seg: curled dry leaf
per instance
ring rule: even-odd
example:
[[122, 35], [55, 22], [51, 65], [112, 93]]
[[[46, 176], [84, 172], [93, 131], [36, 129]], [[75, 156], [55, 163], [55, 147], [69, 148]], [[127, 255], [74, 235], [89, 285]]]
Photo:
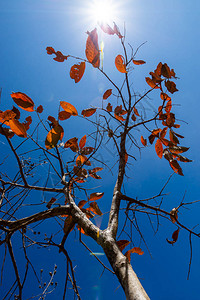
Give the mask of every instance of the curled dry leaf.
[[126, 68], [125, 60], [123, 56], [122, 55], [118, 55], [115, 59], [115, 65], [118, 71], [122, 73], [127, 73]]
[[12, 93], [11, 96], [15, 103], [21, 108], [25, 110], [30, 112], [34, 111], [34, 103], [30, 97], [25, 94], [20, 92], [15, 92], [17, 93]]
[[70, 76], [73, 80], [74, 78], [75, 83], [78, 83], [81, 79], [85, 71], [85, 62], [81, 62], [80, 64], [74, 64], [71, 68], [70, 72]]
[[173, 245], [178, 239], [180, 229], [178, 228], [177, 230], [173, 232], [172, 236], [172, 240], [170, 240], [166, 239], [168, 243]]
[[90, 206], [89, 210], [96, 214], [100, 216], [102, 215], [102, 213], [98, 206], [98, 205], [95, 201], [93, 202], [92, 202], [89, 204]]
[[106, 90], [106, 91], [103, 95], [103, 99], [106, 100], [109, 96], [110, 98], [110, 96], [112, 93], [112, 89], [110, 89]]
[[134, 106], [133, 110], [135, 115], [140, 116], [138, 112], [138, 111], [135, 106]]
[[64, 101], [60, 101], [60, 106], [67, 112], [74, 116], [77, 116], [78, 114], [78, 113], [75, 107], [71, 104]]
[[105, 192], [97, 192], [95, 193], [91, 193], [90, 196], [89, 201], [92, 201], [97, 200], [103, 197], [104, 193]]
[[143, 255], [144, 253], [141, 249], [140, 247], [135, 247], [131, 249], [126, 252], [125, 255], [129, 261], [130, 263], [131, 259], [131, 253], [137, 253], [139, 255]]
[[89, 109], [85, 109], [80, 113], [84, 116], [82, 117], [89, 117], [93, 115], [96, 111], [96, 108], [90, 108]]
[[176, 222], [178, 219], [178, 212], [177, 208], [173, 208], [170, 213], [170, 216], [172, 223], [176, 223]]
[[173, 94], [175, 92], [179, 90], [176, 88], [176, 84], [172, 81], [168, 81], [170, 80], [166, 81], [165, 80], [165, 85], [168, 91]]

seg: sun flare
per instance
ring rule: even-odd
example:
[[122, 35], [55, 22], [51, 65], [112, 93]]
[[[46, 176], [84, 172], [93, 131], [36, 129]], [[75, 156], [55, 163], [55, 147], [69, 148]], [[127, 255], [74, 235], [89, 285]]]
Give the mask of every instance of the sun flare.
[[111, 0], [94, 0], [91, 4], [90, 10], [90, 14], [92, 15], [93, 20], [97, 23], [108, 23], [113, 22], [117, 14], [116, 7], [114, 4], [115, 3]]

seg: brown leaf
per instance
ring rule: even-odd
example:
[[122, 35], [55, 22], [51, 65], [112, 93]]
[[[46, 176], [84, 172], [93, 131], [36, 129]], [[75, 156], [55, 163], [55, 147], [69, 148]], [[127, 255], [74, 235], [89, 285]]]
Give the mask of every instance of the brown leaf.
[[39, 105], [36, 110], [37, 113], [42, 113], [43, 111], [43, 106], [41, 105]]
[[69, 216], [65, 219], [64, 226], [63, 230], [66, 235], [67, 235], [74, 229], [75, 223], [72, 217], [73, 216]]
[[110, 96], [112, 93], [112, 89], [108, 89], [108, 91], [107, 89], [103, 96], [104, 101], [105, 100], [109, 97], [110, 97]]
[[70, 73], [70, 77], [75, 80], [75, 83], [78, 83], [81, 79], [85, 71], [85, 62], [81, 62], [80, 64], [74, 64], [71, 68]]
[[72, 115], [70, 112], [64, 111], [60, 111], [58, 115], [58, 119], [62, 121], [70, 118]]
[[180, 166], [176, 160], [173, 160], [169, 162], [171, 167], [175, 173], [179, 174], [179, 175], [183, 176], [183, 174], [182, 170]]
[[92, 202], [89, 204], [90, 206], [89, 210], [96, 214], [100, 216], [102, 215], [102, 213], [98, 206], [96, 202], [94, 202], [96, 201]]
[[74, 152], [78, 152], [79, 149], [77, 141], [78, 141], [78, 138], [75, 137], [70, 139], [65, 143], [64, 148], [69, 148]]
[[127, 73], [126, 68], [125, 60], [123, 56], [122, 55], [118, 55], [115, 59], [115, 65], [118, 71], [122, 73]]
[[78, 113], [75, 107], [71, 104], [64, 101], [60, 101], [60, 106], [67, 112], [74, 116], [77, 116], [78, 114]]
[[165, 109], [166, 113], [170, 113], [172, 107], [172, 103], [171, 98], [167, 103]]
[[79, 155], [76, 160], [76, 165], [78, 166], [82, 166], [80, 165], [86, 164], [87, 160], [87, 157], [84, 155]]
[[173, 131], [170, 129], [169, 133], [170, 139], [171, 142], [176, 145], [179, 144], [179, 140], [178, 139], [175, 135]]
[[78, 207], [81, 209], [87, 202], [86, 200], [82, 200], [78, 203]]
[[106, 108], [106, 109], [108, 112], [112, 112], [112, 106], [109, 102]]
[[162, 75], [166, 78], [171, 78], [171, 73], [170, 69], [166, 63], [164, 63], [163, 65], [162, 63], [161, 71], [161, 75]]
[[91, 154], [94, 150], [94, 148], [92, 147], [85, 147], [83, 148], [82, 148], [80, 152], [82, 153], [80, 154], [87, 155]]
[[145, 61], [141, 60], [133, 60], [135, 59], [132, 60], [135, 65], [142, 65], [146, 63]]
[[96, 28], [90, 32], [87, 32], [88, 36], [86, 43], [86, 51], [85, 49], [86, 56], [89, 62], [96, 68], [98, 68], [100, 64], [100, 53], [98, 43], [98, 37], [97, 30]]
[[140, 116], [138, 112], [138, 111], [135, 106], [134, 106], [133, 110], [135, 115]]
[[178, 237], [180, 229], [178, 228], [177, 230], [173, 232], [172, 236], [172, 240], [173, 241], [166, 239], [169, 244], [174, 244], [178, 239]]
[[136, 119], [136, 116], [133, 114], [132, 114], [131, 118], [135, 123]]
[[162, 141], [161, 143], [160, 139], [157, 139], [155, 146], [155, 149], [157, 154], [159, 158], [162, 158], [163, 154], [163, 150]]
[[167, 101], [171, 100], [171, 96], [170, 98], [166, 93], [162, 92], [161, 92], [160, 96], [163, 101]]
[[90, 108], [89, 109], [85, 109], [80, 113], [84, 116], [82, 117], [89, 117], [93, 115], [96, 111], [96, 108]]
[[170, 152], [174, 154], [179, 154], [187, 151], [190, 149], [188, 147], [178, 146], [174, 146], [176, 145], [169, 147]]
[[90, 196], [89, 201], [92, 201], [97, 200], [103, 197], [104, 193], [105, 192], [97, 192], [95, 193], [91, 193]]
[[170, 80], [166, 81], [165, 80], [165, 85], [168, 91], [173, 94], [175, 92], [179, 90], [176, 88], [176, 84], [172, 81], [168, 81]]
[[120, 240], [115, 242], [117, 243], [117, 244], [121, 252], [125, 249], [124, 248], [130, 244], [130, 241], [126, 240]]
[[34, 111], [34, 103], [30, 97], [29, 98], [26, 94], [19, 92], [15, 92], [17, 93], [12, 93], [11, 96], [15, 103], [21, 108], [25, 110], [30, 112]]
[[2, 127], [0, 125], [0, 134], [5, 135], [9, 138], [12, 138], [14, 135], [14, 133], [11, 129]]
[[54, 54], [55, 54], [55, 52], [54, 48], [50, 47], [46, 47], [47, 54], [51, 55]]

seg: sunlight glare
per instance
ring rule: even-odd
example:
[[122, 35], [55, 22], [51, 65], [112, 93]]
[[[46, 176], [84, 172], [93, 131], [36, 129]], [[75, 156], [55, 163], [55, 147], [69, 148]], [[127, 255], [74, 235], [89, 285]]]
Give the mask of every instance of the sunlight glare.
[[92, 16], [92, 17], [96, 23], [109, 23], [113, 21], [114, 21], [115, 18], [117, 13], [116, 8], [112, 0], [94, 0], [91, 5], [90, 12]]

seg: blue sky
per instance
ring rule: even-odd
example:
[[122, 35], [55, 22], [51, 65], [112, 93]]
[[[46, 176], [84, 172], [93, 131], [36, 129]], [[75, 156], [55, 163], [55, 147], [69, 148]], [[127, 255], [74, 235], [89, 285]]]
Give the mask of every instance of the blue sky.
[[[95, 27], [95, 23], [88, 10], [91, 1], [84, 0], [64, 1], [48, 0], [44, 1], [14, 0], [1, 0], [0, 15], [1, 40], [0, 55], [0, 87], [2, 87], [1, 110], [7, 109], [13, 105], [10, 93], [20, 91], [30, 96], [37, 106], [41, 104], [45, 107], [44, 115], [54, 115], [58, 108], [59, 99], [74, 104], [78, 111], [91, 106], [99, 106], [103, 92], [111, 86], [94, 68], [87, 66], [86, 71], [81, 81], [77, 85], [70, 79], [69, 74], [70, 67], [77, 62], [70, 60], [64, 63], [58, 63], [46, 54], [46, 47], [51, 46], [67, 55], [71, 54], [85, 58], [86, 30], [90, 31]], [[144, 79], [157, 65], [160, 61], [165, 62], [174, 69], [178, 77], [177, 84], [178, 91], [173, 96], [177, 118], [188, 123], [181, 122], [180, 134], [185, 136], [183, 145], [190, 147], [187, 155], [194, 163], [183, 165], [184, 178], [175, 174], [167, 188], [168, 195], [165, 200], [165, 208], [169, 210], [178, 205], [186, 191], [186, 202], [199, 200], [200, 167], [199, 158], [199, 60], [200, 47], [199, 36], [200, 21], [199, 17], [200, 9], [200, 4], [198, 0], [189, 1], [183, 0], [163, 1], [157, 0], [139, 1], [129, 0], [119, 1], [115, 0], [117, 10], [115, 20], [122, 32], [125, 24], [126, 32], [126, 40], [135, 49], [144, 42], [148, 41], [139, 51], [136, 58], [145, 60], [146, 64], [135, 69], [132, 76], [133, 87], [137, 91], [144, 92], [148, 87]], [[199, 277], [200, 263], [199, 250], [200, 244], [197, 239], [193, 239], [193, 258], [190, 278], [187, 282], [187, 275], [189, 259], [189, 239], [187, 234], [181, 231], [178, 242], [172, 247], [166, 241], [175, 229], [174, 225], [164, 221], [156, 237], [151, 230], [147, 218], [140, 218], [141, 226], [152, 255], [152, 259], [143, 244], [140, 245], [146, 253], [142, 256], [132, 256], [132, 262], [135, 270], [151, 299], [175, 299], [181, 300], [188, 299], [195, 300], [200, 298]], [[106, 271], [101, 277], [102, 268], [78, 242], [78, 236], [73, 233], [68, 245], [76, 270], [77, 280], [82, 289], [81, 294], [83, 299], [92, 300], [108, 299], [114, 296], [116, 300], [125, 298], [116, 279]], [[152, 146], [142, 150], [142, 154], [136, 153], [137, 160], [128, 170], [131, 179], [127, 182], [127, 191], [140, 199], [157, 193], [172, 172], [166, 161], [158, 159]], [[115, 68], [114, 61], [116, 55], [122, 53], [118, 38], [100, 33], [100, 38], [104, 39], [104, 70], [112, 77], [115, 82], [120, 83], [122, 76]], [[57, 251], [51, 250], [47, 255], [45, 251], [34, 249], [33, 253], [33, 261], [37, 266], [38, 270], [44, 268], [44, 276], [48, 277], [48, 272], [53, 270], [54, 263], [58, 264], [57, 281], [64, 279], [61, 256]], [[80, 138], [86, 133], [88, 124], [83, 125], [79, 121], [70, 119], [70, 123], [64, 125], [66, 140], [76, 134]], [[191, 228], [199, 223], [199, 203], [189, 210], [185, 210], [181, 217]], [[115, 178], [109, 175], [109, 180], [100, 184], [102, 189], [106, 192], [107, 198], [102, 200], [102, 211], [106, 212], [109, 207], [109, 202]], [[54, 294], [50, 294], [46, 299], [62, 299], [62, 289], [59, 285]], [[158, 96], [155, 92], [152, 96], [153, 106], [158, 104]], [[93, 251], [100, 251], [96, 245], [87, 240]], [[30, 276], [29, 286], [25, 292], [25, 300], [32, 287]], [[107, 151], [106, 159], [112, 162], [113, 156]], [[1, 142], [1, 151], [6, 151], [6, 146]], [[103, 170], [102, 177], [108, 175]], [[48, 221], [45, 226], [53, 226]], [[6, 287], [6, 283], [1, 289]]]

